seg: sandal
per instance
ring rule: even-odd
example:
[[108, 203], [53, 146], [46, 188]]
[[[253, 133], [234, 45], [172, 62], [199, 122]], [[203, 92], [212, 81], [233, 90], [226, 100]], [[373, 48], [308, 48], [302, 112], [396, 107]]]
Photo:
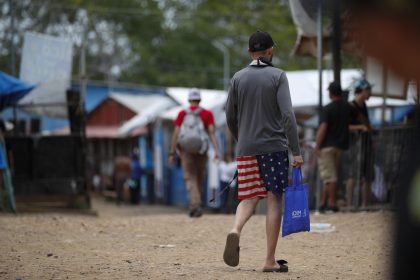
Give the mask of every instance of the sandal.
[[223, 257], [225, 263], [230, 266], [237, 266], [239, 263], [239, 249], [240, 251], [239, 242], [239, 234], [235, 233], [228, 233], [224, 252]]
[[265, 268], [264, 267], [263, 272], [288, 272], [288, 270], [287, 261], [283, 260], [278, 260], [276, 261], [279, 265], [279, 267], [273, 268]]

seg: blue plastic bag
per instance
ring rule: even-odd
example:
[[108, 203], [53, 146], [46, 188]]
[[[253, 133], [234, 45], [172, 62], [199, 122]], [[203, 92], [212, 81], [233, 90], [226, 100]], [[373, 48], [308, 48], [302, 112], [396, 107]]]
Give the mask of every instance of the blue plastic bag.
[[302, 183], [302, 176], [301, 169], [294, 167], [292, 171], [292, 186], [290, 186], [285, 189], [283, 221], [282, 230], [282, 237], [295, 233], [305, 231], [310, 231], [310, 222], [308, 202], [308, 185]]

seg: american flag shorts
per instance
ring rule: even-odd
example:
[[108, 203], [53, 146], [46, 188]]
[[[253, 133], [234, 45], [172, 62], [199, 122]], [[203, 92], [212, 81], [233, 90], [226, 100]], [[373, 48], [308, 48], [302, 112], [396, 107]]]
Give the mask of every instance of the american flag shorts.
[[238, 199], [243, 200], [258, 196], [259, 197], [265, 197], [268, 191], [279, 194], [281, 194], [288, 184], [288, 172], [289, 166], [288, 151], [280, 151], [282, 152], [277, 152], [254, 156], [239, 156], [236, 158], [238, 171]]

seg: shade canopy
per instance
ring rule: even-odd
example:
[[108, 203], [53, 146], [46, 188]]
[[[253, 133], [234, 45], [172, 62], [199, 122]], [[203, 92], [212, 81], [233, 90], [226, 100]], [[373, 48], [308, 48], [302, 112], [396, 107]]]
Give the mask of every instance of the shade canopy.
[[36, 86], [30, 85], [21, 81], [14, 77], [4, 73], [0, 71], [0, 112], [5, 108], [15, 106], [19, 100], [27, 94]]

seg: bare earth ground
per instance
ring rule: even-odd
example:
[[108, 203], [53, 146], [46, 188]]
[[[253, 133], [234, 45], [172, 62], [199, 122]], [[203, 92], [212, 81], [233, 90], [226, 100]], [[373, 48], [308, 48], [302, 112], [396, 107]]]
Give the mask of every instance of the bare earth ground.
[[312, 213], [311, 223], [332, 223], [337, 229], [332, 233], [299, 233], [279, 240], [277, 255], [289, 261], [289, 273], [261, 273], [265, 250], [265, 215], [254, 215], [245, 227], [241, 237], [241, 256], [239, 266], [234, 268], [225, 265], [222, 258], [226, 235], [233, 222], [234, 215], [207, 214], [197, 220], [189, 218], [184, 209], [156, 206], [118, 207], [97, 197], [93, 202], [93, 208], [98, 212], [98, 216], [63, 213], [0, 215], [0, 279], [76, 279], [315, 279], [388, 279], [392, 253], [392, 228], [393, 212], [385, 211], [316, 215]]

